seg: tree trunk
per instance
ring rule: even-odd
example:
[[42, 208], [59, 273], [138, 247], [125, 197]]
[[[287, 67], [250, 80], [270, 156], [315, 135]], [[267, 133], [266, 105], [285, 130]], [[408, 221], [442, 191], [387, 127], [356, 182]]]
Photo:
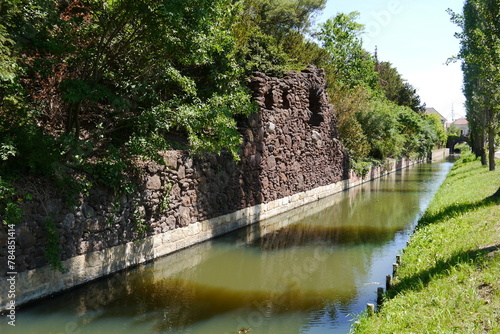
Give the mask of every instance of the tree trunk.
[[77, 138], [79, 137], [80, 127], [80, 121], [79, 116], [82, 103], [81, 99], [78, 103], [71, 103], [71, 104], [68, 109], [67, 119], [66, 124], [66, 134], [70, 134], [74, 129], [75, 131], [75, 137]]
[[486, 130], [483, 129], [479, 130], [476, 137], [474, 141], [474, 146], [473, 150], [476, 156], [481, 157], [481, 162], [483, 166], [484, 166], [488, 165], [486, 153], [485, 148], [485, 131]]
[[480, 130], [476, 132], [472, 132], [471, 137], [470, 135], [472, 153], [473, 152], [476, 156], [477, 157], [481, 157], [483, 156], [481, 148], [484, 146], [483, 142], [483, 138], [481, 134], [482, 130]]
[[70, 104], [70, 105], [67, 112], [67, 117], [65, 127], [65, 132], [66, 134], [70, 134], [72, 129], [73, 129], [74, 120], [73, 105], [74, 104]]
[[495, 152], [496, 154], [495, 147], [495, 137], [496, 133], [495, 128], [490, 126], [488, 129], [488, 141], [489, 161], [489, 169], [490, 171], [494, 171], [496, 167], [495, 158]]

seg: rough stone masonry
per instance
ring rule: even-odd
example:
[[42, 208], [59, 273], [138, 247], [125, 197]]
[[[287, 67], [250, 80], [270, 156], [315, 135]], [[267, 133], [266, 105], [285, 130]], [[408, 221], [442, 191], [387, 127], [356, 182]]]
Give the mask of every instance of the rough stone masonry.
[[[248, 83], [259, 110], [247, 118], [238, 121], [243, 140], [240, 162], [236, 163], [228, 154], [208, 154], [193, 156], [187, 151], [169, 151], [163, 153], [165, 164], [144, 161], [138, 182], [139, 190], [131, 195], [117, 195], [108, 189], [94, 188], [88, 196], [82, 196], [76, 208], [67, 206], [64, 199], [57, 196], [41, 196], [21, 205], [24, 211], [24, 221], [16, 226], [16, 272], [21, 273], [38, 268], [47, 268], [47, 261], [44, 255], [48, 242], [47, 220], [53, 221], [60, 239], [63, 261], [82, 256], [90, 258], [92, 254], [130, 243], [138, 239], [166, 235], [208, 219], [233, 213], [239, 210], [274, 201], [320, 187], [334, 184], [348, 178], [348, 156], [338, 138], [336, 120], [332, 105], [328, 102], [324, 70], [310, 67], [301, 72], [289, 72], [282, 78], [269, 77], [261, 73], [255, 73]], [[7, 253], [7, 229], [3, 225], [0, 229], [0, 258], [5, 260]], [[121, 259], [123, 264], [109, 266], [97, 276], [121, 269], [138, 262]], [[66, 277], [64, 287], [79, 284], [86, 278], [70, 279]], [[7, 271], [6, 261], [0, 261], [0, 277], [5, 278]], [[154, 240], [156, 244], [169, 242], [167, 237]], [[138, 226], [146, 226], [145, 234], [141, 236]], [[85, 264], [81, 264], [81, 275], [86, 276]], [[213, 236], [231, 229], [219, 229]], [[190, 240], [181, 246], [186, 247], [190, 245]], [[145, 243], [142, 248], [145, 252], [148, 248]], [[143, 256], [147, 260], [153, 256]]]

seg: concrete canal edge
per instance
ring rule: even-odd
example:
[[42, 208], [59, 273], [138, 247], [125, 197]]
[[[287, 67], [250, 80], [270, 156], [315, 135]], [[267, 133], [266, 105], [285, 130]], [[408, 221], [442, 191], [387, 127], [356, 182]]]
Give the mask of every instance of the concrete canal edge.
[[430, 161], [438, 161], [442, 160], [446, 158], [450, 155], [450, 149], [446, 148], [442, 148], [442, 149], [433, 150], [430, 155], [429, 158]]
[[[398, 161], [392, 160], [381, 166], [375, 167], [363, 179], [351, 173], [349, 179], [303, 192], [298, 193], [275, 200], [236, 211], [225, 215], [191, 224], [187, 226], [145, 238], [138, 242], [131, 242], [78, 256], [63, 261], [64, 274], [54, 270], [48, 265], [19, 273], [15, 277], [15, 305], [18, 306], [77, 286], [170, 254], [246, 226], [256, 223], [340, 192], [423, 161], [403, 159]], [[3, 284], [0, 288], [0, 310], [7, 310], [12, 299], [8, 299], [10, 284]], [[441, 150], [432, 156], [436, 158], [446, 157], [448, 150]]]

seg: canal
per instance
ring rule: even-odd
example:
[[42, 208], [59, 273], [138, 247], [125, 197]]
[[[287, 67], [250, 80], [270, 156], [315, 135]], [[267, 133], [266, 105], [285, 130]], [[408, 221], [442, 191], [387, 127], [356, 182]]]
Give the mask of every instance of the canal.
[[0, 333], [105, 333], [190, 333], [194, 334], [229, 333], [347, 333], [356, 316], [365, 309], [366, 304], [375, 302], [377, 288], [385, 286], [385, 276], [391, 273], [395, 257], [404, 247], [417, 221], [452, 166], [451, 161], [411, 167], [230, 234], [195, 246], [153, 262], [80, 287], [59, 295], [33, 303], [17, 311], [15, 328], [0, 323]]

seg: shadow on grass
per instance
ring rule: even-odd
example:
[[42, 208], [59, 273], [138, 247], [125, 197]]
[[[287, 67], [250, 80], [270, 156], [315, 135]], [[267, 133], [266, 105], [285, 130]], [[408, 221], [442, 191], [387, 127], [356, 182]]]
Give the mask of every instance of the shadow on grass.
[[485, 247], [479, 249], [461, 252], [456, 253], [446, 260], [440, 260], [436, 262], [435, 266], [427, 270], [422, 271], [410, 277], [403, 278], [390, 289], [387, 291], [386, 298], [390, 299], [402, 292], [409, 291], [419, 291], [423, 289], [428, 285], [430, 281], [436, 278], [445, 276], [449, 274], [451, 269], [461, 264], [468, 264], [472, 263], [478, 266], [482, 266], [488, 253], [499, 251], [500, 249], [500, 244]]
[[447, 207], [443, 210], [433, 214], [429, 214], [426, 212], [419, 221], [417, 229], [424, 227], [428, 225], [437, 223], [441, 221], [451, 219], [453, 218], [481, 208], [492, 206], [500, 204], [500, 191], [491, 196], [481, 200], [472, 203], [454, 204]]
[[[442, 259], [436, 262], [435, 266], [427, 270], [424, 270], [412, 276], [400, 279], [386, 294], [386, 298], [390, 299], [402, 292], [407, 291], [419, 291], [426, 287], [431, 280], [437, 277], [442, 277], [448, 275], [451, 269], [461, 264], [468, 264], [472, 263], [479, 266], [483, 264], [486, 254], [493, 252], [500, 251], [500, 244], [495, 245], [473, 250], [458, 252], [454, 254], [447, 259]], [[471, 203], [457, 204], [451, 205], [439, 212], [431, 215], [425, 214], [419, 222], [417, 229], [430, 224], [434, 224], [481, 208], [492, 206], [500, 204], [500, 189], [496, 193], [482, 200]]]
[[487, 166], [477, 165], [472, 165], [467, 166], [468, 169], [464, 171], [462, 168], [463, 166], [464, 165], [460, 164], [453, 167], [448, 176], [449, 178], [453, 178], [453, 182], [455, 182], [459, 180], [464, 179], [473, 175], [476, 176], [480, 176], [481, 174], [485, 174], [489, 173], [488, 167]]

